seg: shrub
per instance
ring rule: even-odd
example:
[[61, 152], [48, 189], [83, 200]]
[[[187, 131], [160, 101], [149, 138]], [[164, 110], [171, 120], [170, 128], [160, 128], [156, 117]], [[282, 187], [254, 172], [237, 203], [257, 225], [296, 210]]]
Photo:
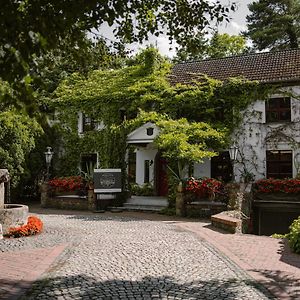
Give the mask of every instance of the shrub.
[[5, 236], [17, 238], [18, 237], [35, 235], [41, 232], [43, 228], [43, 222], [37, 217], [33, 216], [29, 216], [28, 219], [27, 224], [19, 227], [11, 228], [10, 227], [8, 234]]
[[300, 191], [300, 180], [298, 179], [263, 179], [256, 181], [253, 186], [253, 188], [255, 192], [264, 193], [268, 193], [281, 192], [291, 194], [299, 193]]
[[84, 188], [85, 186], [85, 182], [81, 176], [69, 176], [71, 177], [67, 177], [55, 178], [49, 181], [48, 182], [49, 185], [54, 188], [58, 188], [62, 191], [71, 191], [80, 190]]
[[287, 236], [289, 243], [290, 246], [293, 252], [300, 254], [300, 217], [299, 215], [298, 219], [294, 220], [290, 227], [289, 226], [290, 231], [287, 235]]
[[133, 195], [142, 196], [153, 196], [154, 194], [154, 187], [149, 183], [145, 183], [145, 184], [141, 186], [137, 184], [131, 184], [130, 188]]

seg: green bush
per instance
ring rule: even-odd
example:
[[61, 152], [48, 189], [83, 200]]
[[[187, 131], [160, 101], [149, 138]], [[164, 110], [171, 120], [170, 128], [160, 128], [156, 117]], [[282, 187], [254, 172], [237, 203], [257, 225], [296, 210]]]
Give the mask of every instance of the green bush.
[[149, 183], [145, 183], [145, 184], [141, 186], [137, 184], [131, 184], [130, 189], [131, 187], [131, 192], [133, 195], [140, 196], [153, 196], [154, 194], [154, 187]]
[[299, 215], [298, 219], [294, 220], [290, 227], [289, 226], [290, 231], [287, 235], [287, 236], [289, 243], [290, 246], [293, 252], [300, 254], [300, 217]]

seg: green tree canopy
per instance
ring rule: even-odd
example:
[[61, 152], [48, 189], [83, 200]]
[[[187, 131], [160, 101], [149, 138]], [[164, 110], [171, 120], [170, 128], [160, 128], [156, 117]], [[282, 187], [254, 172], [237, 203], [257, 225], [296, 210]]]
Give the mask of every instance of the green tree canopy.
[[[82, 47], [81, 39], [82, 33], [97, 28], [105, 23], [115, 26], [115, 35], [126, 42], [141, 41], [147, 37], [149, 33], [159, 35], [162, 31], [162, 27], [171, 39], [175, 38], [184, 44], [186, 35], [193, 35], [195, 31], [200, 31], [214, 19], [219, 22], [224, 19], [229, 11], [229, 7], [224, 7], [219, 3], [213, 3], [209, 1], [198, 0], [192, 1], [187, 0], [129, 1], [119, 0], [115, 1], [77, 0], [51, 0], [47, 1], [37, 0], [10, 0], [1, 2], [0, 17], [0, 78], [12, 84], [13, 88], [20, 93], [20, 97], [28, 94], [28, 86], [31, 82], [30, 76], [31, 66], [45, 51], [56, 48], [67, 36], [71, 47]], [[28, 103], [32, 100], [29, 96]], [[27, 100], [23, 96], [22, 101]]]
[[247, 17], [247, 31], [243, 34], [252, 40], [254, 48], [258, 50], [270, 49], [271, 50], [277, 50], [291, 48], [299, 48], [300, 36], [300, 4], [299, 0], [259, 0], [248, 5], [250, 13]]
[[222, 34], [215, 32], [210, 39], [206, 38], [204, 34], [199, 34], [192, 40], [187, 44], [183, 46], [179, 47], [174, 61], [179, 62], [179, 61], [207, 59], [208, 58], [219, 58], [236, 55], [242, 54], [247, 51], [246, 42], [245, 38], [240, 35], [230, 35], [226, 33]]
[[0, 167], [9, 169], [12, 179], [13, 184], [17, 183], [21, 174], [24, 172], [24, 166], [27, 156], [35, 146], [35, 138], [42, 133], [42, 129], [36, 121], [25, 114], [20, 113], [13, 109], [9, 110], [3, 111], [0, 114]]

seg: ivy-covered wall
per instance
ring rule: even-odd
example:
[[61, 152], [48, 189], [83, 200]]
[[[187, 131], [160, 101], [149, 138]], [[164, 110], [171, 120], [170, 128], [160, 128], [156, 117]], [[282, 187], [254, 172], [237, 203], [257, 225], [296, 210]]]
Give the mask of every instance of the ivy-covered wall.
[[276, 122], [266, 123], [265, 101], [259, 100], [250, 104], [247, 109], [243, 112], [243, 120], [240, 126], [236, 128], [232, 136], [239, 146], [239, 155], [237, 164], [235, 164], [235, 173], [238, 180], [242, 179], [248, 174], [253, 174], [256, 179], [266, 178], [266, 150], [293, 150], [293, 178], [299, 173], [299, 163], [297, 164], [297, 158], [300, 154], [300, 94], [300, 86], [292, 86], [290, 87], [282, 87], [269, 97], [271, 98], [284, 97], [291, 97], [291, 122]]
[[[213, 157], [220, 150], [230, 143], [230, 135], [242, 120], [241, 111], [260, 96], [268, 94], [268, 87], [239, 78], [233, 78], [223, 82], [203, 76], [202, 81], [189, 86], [183, 85], [171, 86], [168, 80], [168, 76], [171, 71], [171, 66], [167, 61], [158, 55], [155, 49], [150, 48], [140, 54], [133, 65], [116, 70], [100, 71], [92, 71], [87, 78], [75, 73], [62, 83], [56, 91], [50, 105], [55, 107], [59, 121], [63, 143], [60, 149], [60, 159], [56, 164], [57, 175], [77, 175], [81, 153], [99, 153], [100, 168], [122, 168], [125, 176], [126, 164], [125, 157], [127, 148], [126, 141], [127, 134], [148, 121], [152, 121], [161, 127], [162, 132], [156, 142], [168, 159], [173, 160], [178, 157], [177, 165], [179, 174], [185, 164], [195, 159], [200, 162], [206, 157]], [[81, 112], [106, 125], [100, 130], [94, 130], [78, 135], [78, 112]]]

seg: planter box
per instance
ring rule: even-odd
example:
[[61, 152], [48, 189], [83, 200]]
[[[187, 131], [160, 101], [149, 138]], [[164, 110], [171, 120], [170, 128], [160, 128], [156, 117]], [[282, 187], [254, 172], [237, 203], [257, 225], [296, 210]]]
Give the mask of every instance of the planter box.
[[50, 189], [49, 191], [49, 195], [52, 197], [63, 196], [72, 195], [83, 196], [87, 195], [87, 190], [79, 190], [69, 191], [65, 191], [59, 188], [55, 188], [57, 189]]
[[219, 213], [226, 210], [226, 204], [220, 202], [204, 201], [197, 201], [186, 204], [186, 215], [189, 217], [210, 217], [211, 215]]
[[88, 199], [85, 197], [78, 196], [74, 195], [60, 195], [62, 196], [51, 197], [47, 198], [47, 199], [43, 205], [44, 207], [49, 208], [65, 209], [70, 210], [88, 210]]
[[280, 192], [275, 192], [273, 193], [255, 193], [254, 195], [254, 199], [268, 201], [279, 201], [296, 202], [300, 202], [300, 194], [295, 194]]

